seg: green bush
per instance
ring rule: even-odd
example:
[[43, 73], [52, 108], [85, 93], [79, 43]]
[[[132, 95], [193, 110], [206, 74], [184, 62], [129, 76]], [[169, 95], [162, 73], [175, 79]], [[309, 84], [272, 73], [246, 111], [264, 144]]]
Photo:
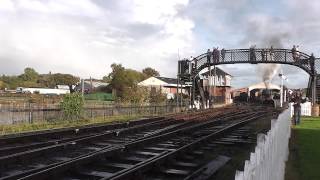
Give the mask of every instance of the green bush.
[[85, 94], [85, 100], [90, 100], [105, 101], [113, 101], [112, 93], [108, 93], [98, 92], [99, 93], [95, 93]]
[[64, 96], [63, 100], [60, 104], [62, 110], [64, 114], [64, 118], [68, 120], [72, 120], [79, 119], [81, 116], [83, 112], [84, 100], [81, 94], [79, 93], [71, 93], [73, 94], [68, 94]]

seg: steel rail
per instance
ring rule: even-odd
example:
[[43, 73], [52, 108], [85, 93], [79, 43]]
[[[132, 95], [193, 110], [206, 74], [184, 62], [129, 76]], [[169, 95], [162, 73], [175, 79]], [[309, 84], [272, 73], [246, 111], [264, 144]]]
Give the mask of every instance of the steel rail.
[[182, 152], [183, 152], [187, 151], [205, 141], [214, 139], [215, 138], [219, 138], [222, 134], [232, 130], [240, 126], [258, 119], [264, 116], [265, 115], [260, 115], [258, 116], [254, 116], [242, 121], [234, 123], [223, 128], [208, 135], [188, 144], [187, 144], [180, 148], [174, 151], [163, 154], [163, 155], [146, 162], [136, 166], [134, 168], [128, 169], [127, 169], [112, 176], [110, 177], [100, 179], [103, 180], [107, 180], [105, 179], [115, 180], [119, 180], [126, 179], [138, 172], [141, 173], [146, 170], [151, 166], [155, 165], [155, 164], [159, 165], [161, 162], [165, 162], [165, 160], [170, 159]]
[[102, 157], [106, 154], [112, 155], [113, 153], [120, 152], [126, 150], [135, 148], [140, 146], [143, 145], [156, 142], [182, 133], [193, 132], [193, 130], [216, 125], [220, 123], [224, 120], [224, 122], [230, 121], [233, 118], [237, 118], [248, 116], [248, 114], [242, 114], [235, 116], [231, 117], [227, 117], [224, 119], [213, 120], [209, 122], [203, 122], [199, 124], [189, 127], [184, 128], [171, 132], [156, 136], [133, 142], [126, 143], [125, 145], [119, 147], [115, 147], [102, 151], [83, 157], [75, 159], [51, 168], [38, 172], [22, 178], [23, 179], [43, 179], [51, 175], [55, 175], [55, 174], [63, 172], [75, 166], [80, 166], [81, 164], [85, 164], [91, 161], [93, 161]]

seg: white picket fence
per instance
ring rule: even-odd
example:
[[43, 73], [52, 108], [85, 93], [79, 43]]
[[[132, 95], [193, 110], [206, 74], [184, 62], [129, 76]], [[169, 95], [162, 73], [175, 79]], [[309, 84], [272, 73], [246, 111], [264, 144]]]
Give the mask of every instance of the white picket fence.
[[288, 157], [288, 143], [291, 131], [290, 127], [291, 123], [290, 118], [291, 120], [291, 107], [279, 115], [277, 120], [272, 120], [271, 126], [271, 130], [266, 134], [268, 135], [262, 134], [258, 135], [258, 140], [255, 152], [250, 154], [250, 160], [245, 161], [244, 171], [236, 171], [235, 180], [283, 180], [285, 171], [285, 163]]
[[[301, 115], [304, 116], [311, 116], [312, 106], [311, 102], [304, 102], [306, 103], [302, 103], [301, 106]], [[291, 114], [290, 114], [292, 118], [294, 112], [293, 103], [290, 103], [289, 106], [291, 110]]]

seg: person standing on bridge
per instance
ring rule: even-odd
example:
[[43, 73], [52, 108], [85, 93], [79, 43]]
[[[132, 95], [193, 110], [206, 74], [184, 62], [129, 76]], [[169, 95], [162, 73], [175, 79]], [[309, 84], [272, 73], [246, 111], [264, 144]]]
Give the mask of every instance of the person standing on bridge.
[[261, 53], [261, 57], [262, 61], [265, 61], [266, 59], [266, 52], [264, 48], [262, 48]]
[[214, 48], [212, 53], [213, 55], [213, 61], [215, 64], [219, 62], [220, 52], [219, 53], [218, 47], [216, 48]]
[[223, 63], [225, 59], [225, 55], [226, 51], [223, 47], [221, 50], [222, 61]]
[[209, 65], [211, 57], [211, 52], [209, 48], [207, 51], [207, 62]]
[[314, 68], [315, 62], [315, 58], [313, 52], [310, 57], [309, 63], [310, 65], [312, 75], [314, 75], [315, 71], [315, 66]]
[[274, 49], [272, 45], [270, 48], [270, 61], [274, 61]]
[[193, 59], [194, 65], [194, 71], [198, 70], [197, 69], [197, 61], [199, 61], [195, 58]]
[[297, 62], [301, 59], [300, 58], [299, 45], [297, 45], [296, 48], [296, 60]]
[[250, 56], [248, 57], [250, 57], [250, 61], [252, 62], [256, 61], [256, 57], [255, 50], [256, 45], [254, 45], [250, 47], [249, 52]]
[[294, 44], [292, 49], [291, 50], [293, 59], [296, 63], [297, 59], [297, 50], [295, 45]]

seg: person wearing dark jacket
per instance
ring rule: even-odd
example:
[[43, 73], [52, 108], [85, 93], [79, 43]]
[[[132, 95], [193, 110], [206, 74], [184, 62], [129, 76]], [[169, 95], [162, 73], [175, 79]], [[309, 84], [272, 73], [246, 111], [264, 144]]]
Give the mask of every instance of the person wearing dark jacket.
[[249, 52], [250, 56], [248, 57], [250, 57], [250, 61], [253, 62], [257, 61], [256, 60], [255, 47], [257, 46], [254, 45], [250, 47]]
[[296, 125], [300, 124], [301, 112], [301, 102], [302, 104], [301, 96], [297, 94], [293, 99], [293, 101], [294, 105], [293, 103], [294, 112], [293, 119], [294, 117], [293, 121], [293, 124]]
[[219, 47], [215, 48], [214, 48], [212, 53], [213, 57], [213, 63], [216, 63], [214, 64], [219, 63], [220, 53], [219, 49], [217, 48]]
[[211, 52], [209, 48], [207, 51], [207, 63], [210, 63], [211, 56]]
[[223, 63], [225, 61], [225, 57], [226, 51], [223, 47], [223, 49], [221, 49], [221, 53], [222, 61]]

